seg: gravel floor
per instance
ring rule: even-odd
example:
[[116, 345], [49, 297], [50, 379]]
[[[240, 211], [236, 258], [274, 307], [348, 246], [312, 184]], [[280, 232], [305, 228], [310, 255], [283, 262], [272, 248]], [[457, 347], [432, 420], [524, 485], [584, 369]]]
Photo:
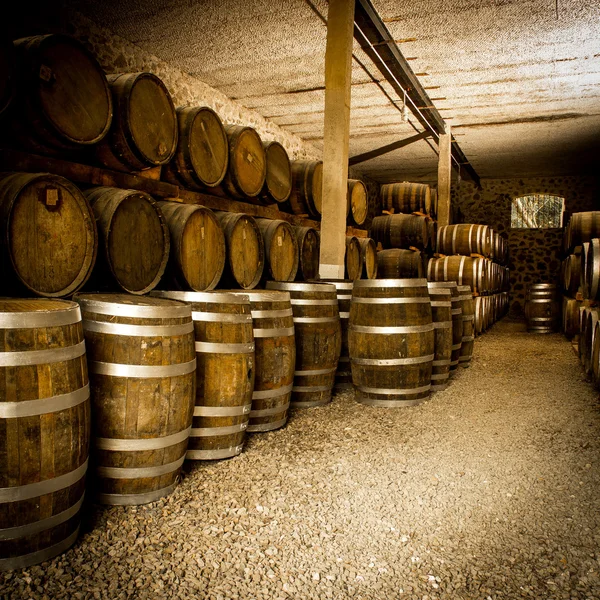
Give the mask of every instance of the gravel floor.
[[505, 321], [477, 340], [472, 368], [462, 370], [451, 386], [420, 407], [399, 410], [367, 408], [355, 403], [350, 392], [337, 396], [331, 406], [296, 412], [285, 430], [252, 436], [243, 454], [232, 460], [187, 466], [182, 483], [169, 498], [138, 508], [91, 508], [84, 535], [71, 551], [41, 567], [0, 575], [0, 598], [160, 598], [259, 599], [347, 598], [378, 599], [412, 598], [421, 600], [522, 598], [600, 599], [600, 498], [598, 492], [600, 457], [600, 406], [598, 395], [584, 379], [570, 344], [559, 335], [539, 336], [525, 334], [523, 324]]

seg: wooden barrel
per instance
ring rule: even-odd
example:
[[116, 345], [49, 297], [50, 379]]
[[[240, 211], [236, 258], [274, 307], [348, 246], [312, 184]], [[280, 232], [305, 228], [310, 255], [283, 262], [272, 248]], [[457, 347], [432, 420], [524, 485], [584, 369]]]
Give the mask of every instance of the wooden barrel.
[[426, 250], [431, 253], [436, 253], [437, 236], [437, 232], [438, 226], [436, 221], [430, 218], [426, 219], [428, 234], [428, 241], [427, 245]]
[[479, 335], [483, 332], [484, 316], [484, 312], [485, 308], [483, 300], [484, 297], [476, 296], [474, 299], [474, 333], [477, 337]]
[[491, 244], [490, 229], [487, 225], [471, 224], [458, 224], [439, 227], [437, 233], [437, 252], [449, 255], [456, 254], [468, 256], [475, 253], [489, 258], [492, 251]]
[[430, 209], [429, 214], [433, 219], [437, 219], [438, 211], [438, 195], [437, 188], [430, 188]]
[[378, 268], [377, 250], [375, 241], [370, 238], [357, 238], [360, 246], [360, 260], [362, 268], [361, 269], [361, 278], [369, 279], [373, 279], [377, 278]]
[[27, 138], [31, 136], [40, 144], [56, 150], [72, 150], [98, 143], [105, 137], [109, 130], [113, 114], [113, 102], [105, 74], [95, 58], [77, 41], [67, 36], [52, 34], [19, 39], [14, 43], [17, 57], [18, 74], [21, 91], [17, 109], [18, 117], [14, 122], [16, 135], [28, 146]]
[[359, 227], [363, 225], [367, 219], [369, 210], [367, 189], [365, 185], [361, 180], [349, 179], [348, 182], [348, 223]]
[[292, 172], [290, 159], [284, 147], [279, 142], [273, 141], [263, 143], [266, 158], [266, 178], [261, 193], [261, 198], [265, 204], [271, 204], [275, 203], [280, 204], [284, 202], [289, 198], [292, 188]]
[[166, 164], [172, 159], [176, 151], [178, 139], [178, 124], [176, 112], [170, 94], [162, 80], [152, 73], [144, 72], [108, 75], [108, 79], [112, 93], [114, 108], [114, 118], [109, 134], [96, 148], [96, 157], [108, 168], [122, 171], [139, 170]]
[[0, 460], [0, 502], [3, 508], [0, 518], [0, 571], [27, 567], [47, 560], [63, 552], [75, 542], [79, 529], [81, 508], [84, 498], [90, 434], [90, 395], [80, 310], [75, 303], [51, 299], [0, 299], [0, 422], [3, 444]]
[[163, 171], [164, 178], [177, 185], [182, 185], [190, 189], [203, 190], [217, 186], [221, 183], [227, 171], [229, 160], [229, 153], [227, 136], [222, 122], [218, 115], [211, 109], [207, 107], [180, 107], [176, 109], [178, 129], [178, 141], [175, 154], [171, 162], [166, 165]]
[[428, 261], [427, 272], [427, 277], [428, 281], [453, 281], [460, 285], [469, 285], [472, 291], [481, 293], [487, 291], [487, 285], [485, 267], [486, 269], [486, 263], [485, 259], [460, 256], [446, 256], [442, 258], [433, 258]]
[[600, 211], [589, 211], [585, 212], [580, 212], [572, 214], [569, 223], [569, 231], [568, 248], [570, 250], [577, 246], [581, 246], [585, 242], [589, 242], [594, 238], [600, 237]]
[[6, 173], [0, 175], [0, 250], [4, 293], [12, 295], [24, 292], [50, 297], [60, 297], [69, 296], [83, 286], [88, 279], [96, 262], [97, 250], [97, 231], [93, 212], [80, 190], [63, 177], [47, 174]]
[[597, 320], [595, 325], [594, 340], [592, 349], [591, 354], [591, 375], [592, 381], [596, 388], [600, 389], [600, 320]]
[[317, 278], [319, 274], [320, 240], [319, 233], [315, 229], [308, 227], [295, 227], [295, 231], [299, 252], [299, 264], [296, 279], [307, 281]]
[[586, 325], [581, 335], [584, 337], [584, 343], [582, 355], [581, 357], [584, 371], [586, 375], [591, 376], [593, 373], [593, 363], [592, 365], [594, 351], [594, 347], [597, 343], [595, 336], [600, 315], [597, 309], [590, 307], [586, 315]]
[[351, 280], [360, 279], [362, 271], [361, 248], [358, 238], [354, 236], [347, 236], [346, 239], [345, 266], [345, 278]]
[[331, 399], [333, 385], [341, 350], [341, 328], [336, 289], [332, 284], [267, 282], [267, 288], [290, 292], [294, 320], [296, 347], [296, 366], [291, 406], [298, 408], [305, 408], [327, 404]]
[[429, 185], [425, 184], [406, 182], [381, 185], [381, 190], [382, 206], [384, 210], [394, 210], [395, 212], [406, 213], [419, 212], [429, 214], [431, 211], [431, 191]]
[[562, 332], [569, 338], [571, 338], [578, 334], [580, 330], [579, 325], [579, 309], [581, 302], [573, 298], [563, 296], [562, 303], [563, 301], [562, 310]]
[[249, 420], [255, 377], [255, 349], [250, 301], [247, 295], [219, 291], [211, 292], [190, 292], [156, 291], [153, 295], [178, 300], [190, 305], [194, 324], [195, 346], [197, 362], [195, 406], [193, 410], [193, 421], [186, 458], [193, 460], [212, 460], [232, 457], [241, 453]]
[[428, 231], [427, 220], [422, 216], [402, 214], [391, 214], [393, 215], [379, 216], [374, 218], [368, 235], [378, 243], [381, 243], [383, 248], [402, 248], [406, 249], [413, 247], [423, 251], [428, 246]]
[[101, 249], [98, 259], [98, 268], [95, 272], [96, 279], [105, 282], [113, 282], [125, 291], [134, 294], [145, 294], [156, 287], [165, 270], [169, 258], [170, 244], [169, 230], [157, 202], [145, 192], [104, 187], [87, 189], [85, 195], [93, 210], [98, 226]]
[[252, 289], [258, 285], [263, 274], [264, 266], [264, 244], [261, 232], [254, 218], [247, 214], [216, 211], [215, 213], [223, 229], [226, 241], [227, 257], [224, 272], [221, 283], [221, 288], [227, 285], [244, 289]]
[[424, 274], [423, 263], [421, 252], [405, 249], [388, 249], [377, 252], [378, 271], [377, 271], [379, 279], [423, 278]]
[[299, 257], [298, 244], [293, 226], [286, 221], [257, 218], [256, 222], [261, 232], [264, 243], [265, 269], [262, 277], [276, 281], [294, 281], [298, 269]]
[[16, 89], [17, 68], [16, 63], [16, 59], [14, 45], [8, 39], [4, 38], [0, 41], [0, 116], [10, 107], [15, 95]]
[[471, 290], [469, 286], [461, 286], [459, 285], [457, 289], [459, 294], [459, 298], [461, 302], [463, 326], [463, 334], [461, 340], [462, 341], [459, 358], [459, 366], [464, 367], [469, 367], [472, 359], [474, 344], [474, 328], [475, 310], [473, 298]]
[[451, 355], [449, 371], [450, 377], [454, 376], [459, 365], [459, 360], [461, 353], [463, 331], [462, 308], [462, 303], [456, 282], [428, 282], [429, 288], [445, 288], [450, 290], [452, 296], [451, 301], [452, 333], [452, 340]]
[[200, 206], [161, 201], [158, 205], [168, 225], [171, 245], [168, 272], [178, 287], [198, 291], [212, 290], [219, 282], [225, 266], [226, 254], [225, 237], [218, 219], [210, 209]]
[[90, 375], [93, 432], [92, 449], [94, 460], [94, 490], [98, 503], [115, 505], [136, 505], [152, 502], [168, 494], [175, 488], [184, 459], [192, 422], [196, 360], [190, 307], [170, 300], [121, 294], [84, 294], [74, 296], [81, 308]]
[[535, 333], [551, 333], [557, 330], [558, 310], [557, 292], [556, 285], [546, 283], [530, 284], [527, 294], [525, 306], [525, 313], [528, 331]]
[[589, 312], [592, 310], [587, 301], [583, 301], [582, 305], [580, 305], [579, 310], [580, 319], [579, 322], [579, 330], [580, 332], [578, 340], [578, 353], [580, 362], [583, 367], [584, 364], [584, 359], [586, 355], [586, 339], [585, 332], [587, 324], [587, 319]]
[[580, 288], [581, 278], [581, 257], [574, 254], [567, 256], [564, 262], [563, 287], [566, 293], [571, 296], [575, 296]]
[[585, 278], [587, 286], [588, 298], [593, 301], [600, 300], [600, 239], [594, 238], [589, 242], [588, 254], [586, 262], [586, 276]]
[[585, 300], [589, 300], [589, 283], [587, 278], [588, 274], [588, 259], [590, 244], [589, 242], [584, 242], [581, 247], [580, 262], [580, 283], [582, 295]]
[[322, 188], [323, 166], [322, 161], [292, 161], [292, 190], [285, 208], [294, 214], [301, 215], [307, 215], [312, 218], [319, 220], [321, 216], [322, 204]]
[[430, 297], [432, 310], [432, 318], [434, 330], [434, 358], [432, 364], [431, 391], [441, 391], [447, 387], [449, 379], [449, 372], [451, 359], [453, 338], [452, 307], [452, 294], [449, 288], [436, 287], [434, 283], [428, 283], [428, 292]]
[[243, 292], [232, 292], [237, 295], [246, 294], [250, 300], [255, 348], [255, 378], [252, 396], [252, 405], [249, 416], [248, 432], [263, 432], [270, 431], [283, 427], [288, 419], [294, 376], [296, 357], [295, 332], [289, 292], [266, 290], [251, 290]]
[[426, 279], [386, 279], [382, 280], [361, 280], [354, 283], [349, 326], [349, 346], [353, 382], [356, 392], [356, 399], [363, 404], [384, 407], [401, 407], [419, 404], [429, 396], [431, 387], [432, 363], [434, 356], [434, 332], [430, 300]]

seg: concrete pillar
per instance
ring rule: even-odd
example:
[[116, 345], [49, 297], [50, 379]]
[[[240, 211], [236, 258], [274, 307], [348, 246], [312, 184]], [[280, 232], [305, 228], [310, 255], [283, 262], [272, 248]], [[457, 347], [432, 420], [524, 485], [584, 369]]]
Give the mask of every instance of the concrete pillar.
[[325, 99], [323, 169], [323, 189], [320, 258], [320, 277], [325, 278], [344, 278], [344, 272], [348, 162], [352, 56], [354, 21], [354, 1], [342, 0], [329, 0], [326, 53], [325, 62]]
[[451, 214], [450, 198], [451, 178], [451, 128], [449, 124], [446, 124], [446, 130], [445, 134], [440, 134], [439, 144], [438, 181], [438, 226], [449, 225]]

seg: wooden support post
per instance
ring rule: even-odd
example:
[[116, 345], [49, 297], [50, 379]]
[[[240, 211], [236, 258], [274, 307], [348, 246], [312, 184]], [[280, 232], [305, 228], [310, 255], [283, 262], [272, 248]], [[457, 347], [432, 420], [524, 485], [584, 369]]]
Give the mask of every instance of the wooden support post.
[[446, 124], [445, 133], [439, 135], [439, 151], [438, 174], [438, 186], [437, 190], [438, 198], [438, 226], [450, 225], [451, 208], [450, 203], [451, 175], [451, 149], [452, 145], [451, 140], [451, 129], [449, 124]]
[[344, 278], [344, 268], [347, 202], [347, 193], [352, 57], [354, 22], [354, 2], [346, 0], [329, 0], [326, 53], [325, 60], [325, 97], [323, 171], [323, 189], [320, 258], [320, 277], [325, 278]]

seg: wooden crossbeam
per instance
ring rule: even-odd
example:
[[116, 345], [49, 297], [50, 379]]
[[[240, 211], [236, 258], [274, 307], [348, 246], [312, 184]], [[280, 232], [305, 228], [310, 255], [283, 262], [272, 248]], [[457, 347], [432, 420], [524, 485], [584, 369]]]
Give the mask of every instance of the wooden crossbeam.
[[409, 145], [420, 140], [432, 137], [432, 133], [428, 131], [424, 131], [408, 138], [391, 143], [374, 150], [354, 156], [349, 159], [349, 165], [351, 166], [380, 156]]

